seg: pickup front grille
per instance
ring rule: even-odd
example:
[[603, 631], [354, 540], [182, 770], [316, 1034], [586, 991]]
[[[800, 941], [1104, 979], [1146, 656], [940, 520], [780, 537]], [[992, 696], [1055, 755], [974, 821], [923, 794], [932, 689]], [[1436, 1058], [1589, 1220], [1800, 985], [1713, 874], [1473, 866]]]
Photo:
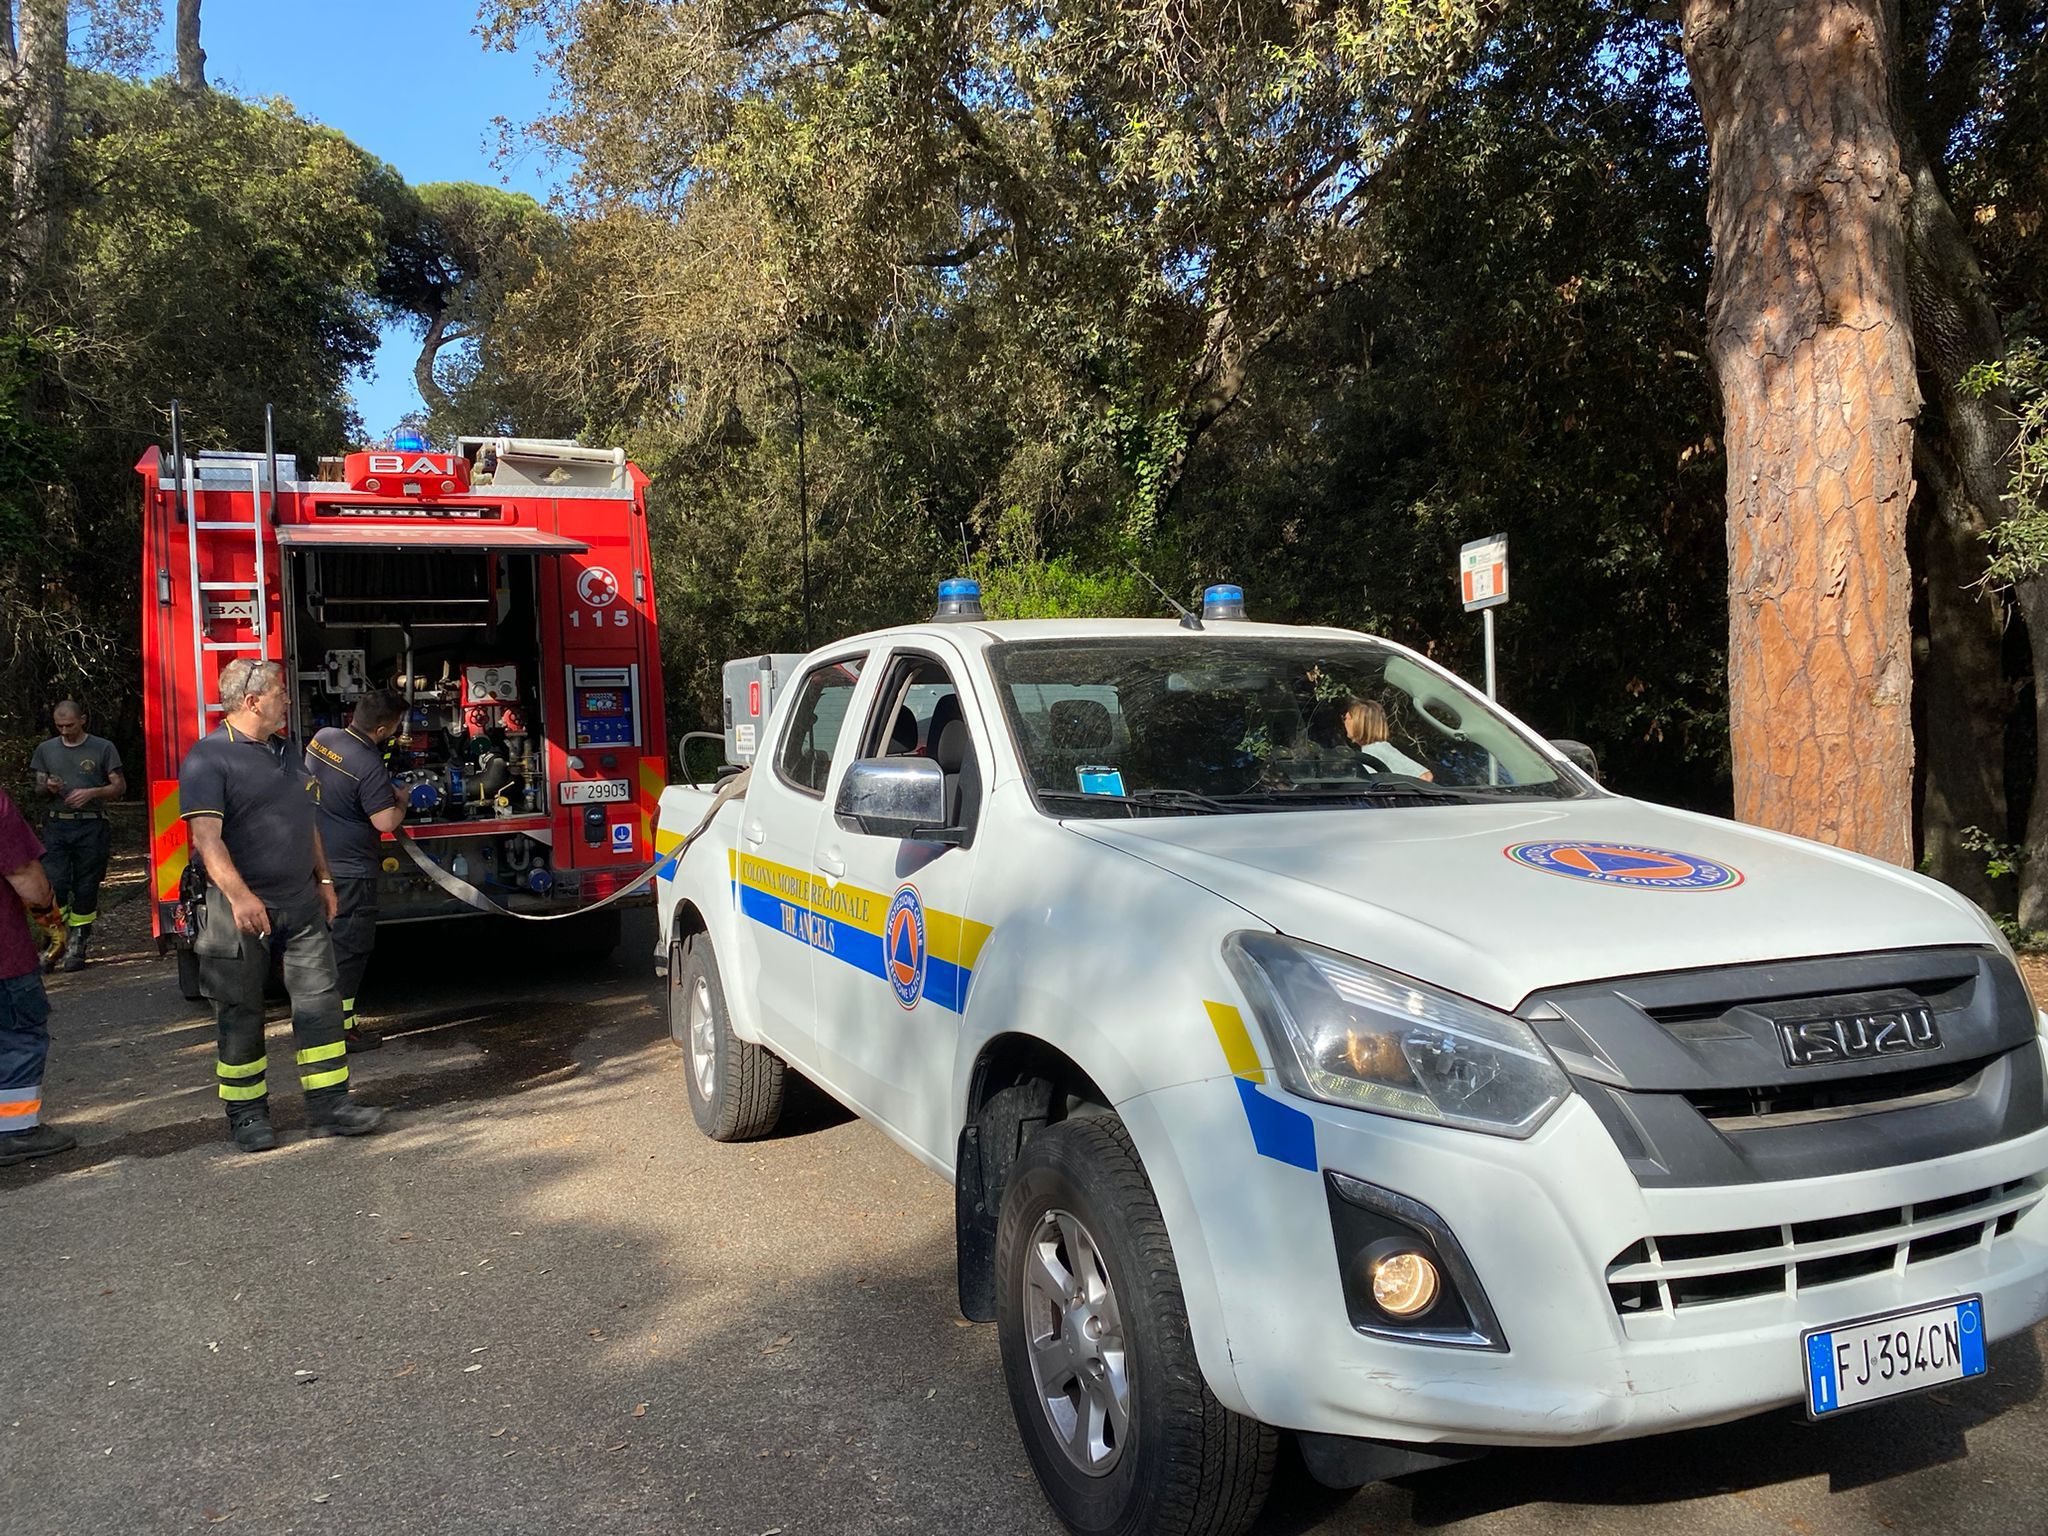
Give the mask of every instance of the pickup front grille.
[[[1719, 1188], [1831, 1177], [1948, 1158], [2048, 1129], [2048, 1089], [2034, 1007], [2013, 962], [1988, 946], [1944, 946], [1731, 965], [1572, 984], [1533, 993], [1517, 1010], [1552, 1051], [1608, 1131], [1639, 1183], [1648, 1188]], [[1890, 1013], [1913, 1019], [1913, 1038], [1862, 1036], [1861, 1021]], [[1843, 1031], [1838, 1053], [1825, 1052], [1834, 1025]]]
[[1982, 1059], [1860, 1077], [1743, 1087], [1687, 1090], [1685, 1100], [1717, 1129], [1725, 1132], [1772, 1128], [1936, 1103], [1970, 1094], [1988, 1063]]
[[1882, 1208], [1845, 1216], [1747, 1229], [1645, 1237], [1622, 1252], [1607, 1266], [1607, 1282], [1615, 1312], [1625, 1318], [1676, 1313], [1707, 1305], [1773, 1295], [1795, 1295], [1990, 1245], [2009, 1232], [2048, 1192], [2048, 1174], [1904, 1206]]

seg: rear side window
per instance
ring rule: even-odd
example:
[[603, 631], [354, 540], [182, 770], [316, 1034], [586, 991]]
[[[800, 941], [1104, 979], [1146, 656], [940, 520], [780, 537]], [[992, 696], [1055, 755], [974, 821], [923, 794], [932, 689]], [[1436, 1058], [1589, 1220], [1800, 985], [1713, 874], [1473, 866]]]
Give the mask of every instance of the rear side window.
[[848, 718], [850, 702], [861, 671], [861, 658], [826, 663], [809, 671], [802, 680], [777, 757], [778, 774], [794, 788], [821, 798], [829, 777], [833, 755]]

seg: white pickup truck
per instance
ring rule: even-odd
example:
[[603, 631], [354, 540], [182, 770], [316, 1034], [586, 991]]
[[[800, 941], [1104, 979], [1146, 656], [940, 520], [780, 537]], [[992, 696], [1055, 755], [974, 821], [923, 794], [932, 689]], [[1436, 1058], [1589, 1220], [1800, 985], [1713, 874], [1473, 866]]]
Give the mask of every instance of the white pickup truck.
[[[1230, 621], [986, 622], [964, 617], [858, 636], [812, 652], [774, 703], [745, 791], [719, 810], [658, 889], [671, 1018], [698, 1124], [719, 1141], [760, 1135], [776, 1124], [786, 1067], [798, 1070], [956, 1186], [958, 1291], [967, 1317], [992, 1321], [1020, 1434], [1052, 1506], [1077, 1532], [1235, 1532], [1257, 1517], [1284, 1429], [1322, 1480], [1344, 1487], [1509, 1446], [1561, 1446], [1648, 1435], [1798, 1404], [1814, 1418], [1986, 1371], [1986, 1345], [2048, 1315], [2048, 1092], [2041, 1019], [2000, 932], [1969, 902], [1929, 879], [1830, 847], [1619, 797], [1454, 676], [1411, 650], [1353, 632]], [[705, 821], [711, 791], [673, 786], [662, 797], [661, 847]]]

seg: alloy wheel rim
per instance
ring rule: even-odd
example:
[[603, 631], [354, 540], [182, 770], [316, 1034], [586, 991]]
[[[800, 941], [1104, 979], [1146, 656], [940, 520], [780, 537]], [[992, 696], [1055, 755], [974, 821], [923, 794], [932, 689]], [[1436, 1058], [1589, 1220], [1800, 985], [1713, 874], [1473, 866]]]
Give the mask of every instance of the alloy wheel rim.
[[688, 998], [688, 1027], [691, 1068], [700, 1096], [708, 1103], [713, 1096], [716, 1046], [716, 1029], [712, 1009], [708, 978], [700, 973], [694, 979]]
[[1128, 1447], [1131, 1430], [1129, 1360], [1120, 1308], [1098, 1245], [1083, 1224], [1069, 1212], [1053, 1209], [1040, 1216], [1027, 1243], [1023, 1279], [1024, 1324], [1035, 1395], [1058, 1444], [1074, 1467], [1091, 1476], [1105, 1476], [1117, 1466]]

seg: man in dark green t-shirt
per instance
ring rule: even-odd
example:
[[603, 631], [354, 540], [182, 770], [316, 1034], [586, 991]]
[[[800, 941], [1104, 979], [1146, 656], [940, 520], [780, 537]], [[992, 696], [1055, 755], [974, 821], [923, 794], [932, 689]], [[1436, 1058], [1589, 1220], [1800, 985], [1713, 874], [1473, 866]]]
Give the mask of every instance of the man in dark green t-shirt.
[[42, 838], [46, 850], [42, 861], [61, 907], [66, 908], [69, 931], [61, 968], [68, 973], [83, 970], [91, 928], [97, 917], [98, 891], [109, 861], [110, 829], [105, 813], [106, 803], [124, 797], [127, 787], [121, 759], [112, 742], [86, 732], [86, 713], [77, 702], [66, 699], [51, 712], [55, 735], [36, 746], [29, 763], [36, 786], [55, 802], [47, 813]]

